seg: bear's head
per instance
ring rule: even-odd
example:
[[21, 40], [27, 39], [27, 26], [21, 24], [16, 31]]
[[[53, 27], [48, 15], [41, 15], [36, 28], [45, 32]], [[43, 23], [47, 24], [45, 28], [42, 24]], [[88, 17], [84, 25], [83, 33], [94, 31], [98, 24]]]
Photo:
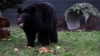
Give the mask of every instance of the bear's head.
[[18, 21], [17, 22], [20, 27], [24, 27], [23, 26], [25, 22], [30, 20], [30, 18], [31, 20], [34, 15], [36, 11], [37, 10], [33, 7], [29, 8], [27, 8], [22, 10], [21, 8], [18, 8], [17, 11], [19, 15], [18, 16]]
[[44, 22], [43, 18], [43, 14], [40, 10], [42, 9], [37, 9], [39, 8], [32, 6], [34, 7], [31, 6], [27, 8], [22, 10], [20, 7], [17, 11], [19, 13], [18, 20], [18, 24], [21, 28], [25, 27], [32, 28], [33, 27], [34, 29], [38, 29], [37, 30], [42, 28], [43, 26], [43, 20]]

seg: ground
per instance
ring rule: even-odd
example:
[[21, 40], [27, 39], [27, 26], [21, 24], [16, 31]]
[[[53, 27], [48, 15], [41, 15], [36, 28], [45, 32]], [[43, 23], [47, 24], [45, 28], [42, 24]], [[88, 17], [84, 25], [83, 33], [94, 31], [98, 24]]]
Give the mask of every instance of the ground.
[[[44, 53], [39, 53], [39, 49], [42, 47], [39, 45], [35, 46], [37, 47], [31, 48], [30, 49], [25, 47], [25, 46], [27, 43], [26, 37], [23, 31], [24, 30], [22, 30], [16, 26], [15, 27], [11, 27], [11, 37], [10, 35], [11, 40], [7, 41], [0, 41], [0, 56], [100, 56], [100, 39], [99, 35], [100, 37], [100, 33], [99, 31], [85, 32], [74, 32], [60, 31], [58, 32], [58, 36], [59, 40], [58, 44], [54, 45], [56, 44], [50, 44], [49, 46], [45, 46], [48, 48], [52, 48], [57, 51], [54, 53], [48, 53], [50, 52]], [[20, 49], [17, 51], [13, 50], [16, 48]], [[59, 47], [61, 48], [57, 49], [58, 45]]]

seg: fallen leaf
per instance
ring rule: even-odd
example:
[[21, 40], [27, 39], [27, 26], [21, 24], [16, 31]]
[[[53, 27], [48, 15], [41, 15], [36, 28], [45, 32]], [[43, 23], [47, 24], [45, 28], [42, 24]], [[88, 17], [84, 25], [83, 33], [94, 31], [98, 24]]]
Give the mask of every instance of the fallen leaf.
[[18, 48], [14, 48], [15, 53], [16, 52], [19, 52], [19, 49]]
[[41, 47], [39, 50], [40, 53], [44, 53], [48, 52], [48, 49], [45, 47]]

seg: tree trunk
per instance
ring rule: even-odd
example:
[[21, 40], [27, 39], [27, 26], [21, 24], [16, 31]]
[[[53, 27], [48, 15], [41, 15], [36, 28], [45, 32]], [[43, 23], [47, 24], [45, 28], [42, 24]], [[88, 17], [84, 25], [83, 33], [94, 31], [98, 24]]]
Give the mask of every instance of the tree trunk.
[[2, 17], [2, 11], [0, 11], [0, 17]]

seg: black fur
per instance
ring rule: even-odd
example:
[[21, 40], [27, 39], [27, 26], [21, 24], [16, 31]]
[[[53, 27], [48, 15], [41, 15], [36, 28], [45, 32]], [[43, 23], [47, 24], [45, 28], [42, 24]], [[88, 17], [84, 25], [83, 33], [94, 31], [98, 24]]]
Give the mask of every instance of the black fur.
[[23, 10], [19, 9], [18, 10], [20, 20], [18, 20], [18, 25], [22, 23], [24, 23], [22, 27], [21, 27], [24, 31], [26, 34], [28, 42], [28, 46], [34, 46], [34, 42], [36, 37], [36, 34], [38, 34], [38, 42], [42, 44], [43, 45], [49, 45], [49, 42], [56, 43], [58, 42], [57, 34], [57, 30], [56, 26], [57, 20], [56, 14], [54, 6], [49, 3], [45, 2], [41, 3], [36, 3], [30, 6]]

